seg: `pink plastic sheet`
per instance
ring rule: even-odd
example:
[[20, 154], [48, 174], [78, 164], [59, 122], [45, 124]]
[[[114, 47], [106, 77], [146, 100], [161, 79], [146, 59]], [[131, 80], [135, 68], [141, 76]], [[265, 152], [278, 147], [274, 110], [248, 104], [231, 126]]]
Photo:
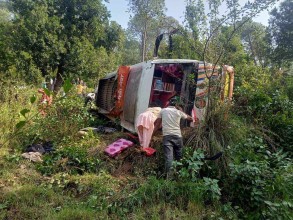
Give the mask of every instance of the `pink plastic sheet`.
[[107, 146], [106, 150], [105, 148], [105, 153], [111, 157], [114, 157], [121, 153], [122, 151], [132, 146], [133, 146], [133, 142], [130, 141], [125, 139], [120, 139], [111, 144]]

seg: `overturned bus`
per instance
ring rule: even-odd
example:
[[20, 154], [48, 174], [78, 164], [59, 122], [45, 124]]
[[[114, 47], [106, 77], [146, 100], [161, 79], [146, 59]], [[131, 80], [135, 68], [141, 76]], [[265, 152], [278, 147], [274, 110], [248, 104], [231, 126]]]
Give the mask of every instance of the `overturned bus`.
[[120, 119], [121, 126], [132, 132], [136, 132], [135, 126], [137, 117], [149, 107], [159, 106], [163, 108], [167, 106], [171, 98], [176, 97], [180, 103], [184, 106], [184, 112], [194, 117], [194, 119], [203, 120], [207, 102], [208, 78], [210, 77], [214, 80], [220, 80], [222, 87], [220, 92], [222, 98], [227, 97], [232, 98], [234, 71], [227, 72], [227, 66], [223, 67], [221, 73], [219, 73], [220, 67], [194, 60], [176, 59], [159, 59], [128, 66], [120, 66], [117, 71], [109, 74], [99, 80], [96, 90], [95, 101], [98, 108], [99, 112], [114, 120]]

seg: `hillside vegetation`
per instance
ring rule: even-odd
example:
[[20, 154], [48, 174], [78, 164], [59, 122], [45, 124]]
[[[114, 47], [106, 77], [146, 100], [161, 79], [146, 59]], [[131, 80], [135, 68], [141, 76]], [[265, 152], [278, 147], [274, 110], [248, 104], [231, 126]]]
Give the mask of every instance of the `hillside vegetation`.
[[[128, 1], [133, 15], [128, 30], [124, 30], [115, 22], [109, 20], [110, 15], [102, 1], [32, 1], [12, 0], [0, 2], [0, 214], [0, 219], [287, 219], [292, 219], [293, 179], [292, 153], [293, 137], [293, 109], [292, 28], [292, 1], [288, 0], [282, 2], [279, 7], [271, 12], [270, 29], [245, 17], [230, 16], [234, 23], [225, 22], [218, 17], [219, 1], [211, 1], [209, 19], [204, 16], [203, 1], [186, 1], [186, 27], [164, 16], [164, 1], [160, 1], [160, 10], [151, 3], [146, 11], [139, 8], [135, 1]], [[88, 91], [92, 91], [98, 79], [108, 72], [115, 70], [121, 64], [129, 65], [152, 57], [153, 44], [147, 40], [154, 40], [159, 30], [172, 33], [173, 27], [181, 32], [173, 38], [171, 51], [167, 42], [162, 41], [159, 57], [167, 58], [197, 59], [213, 63], [233, 65], [235, 70], [234, 96], [232, 102], [223, 102], [211, 95], [212, 102], [207, 118], [194, 128], [184, 128], [183, 133], [185, 146], [183, 159], [173, 163], [174, 177], [166, 178], [164, 174], [164, 158], [162, 146], [162, 136], [160, 132], [153, 138], [152, 143], [157, 152], [153, 157], [146, 157], [137, 145], [124, 151], [114, 159], [104, 154], [105, 147], [119, 138], [130, 138], [118, 124], [96, 114], [97, 107], [84, 104], [84, 99], [76, 94], [76, 89], [71, 81], [81, 76], [88, 84]], [[52, 105], [45, 109], [46, 114], [41, 114], [41, 96], [38, 90], [41, 83], [50, 78], [56, 78], [57, 86], [51, 94], [53, 98]], [[33, 162], [21, 156], [30, 144], [49, 142], [53, 150], [43, 155], [40, 162]], [[89, 132], [84, 137], [77, 134], [82, 128], [104, 126], [115, 128], [115, 132], [109, 134]], [[275, 1], [261, 1], [261, 3], [242, 9], [246, 13], [267, 7]], [[219, 152], [224, 153], [218, 160], [204, 160]], [[213, 35], [208, 37], [200, 27], [208, 28]], [[144, 32], [148, 38], [138, 40], [137, 36]], [[235, 0], [235, 12], [240, 9]], [[151, 23], [143, 26], [142, 21]], [[146, 31], [138, 27], [148, 27]], [[169, 24], [179, 25], [174, 27]]]

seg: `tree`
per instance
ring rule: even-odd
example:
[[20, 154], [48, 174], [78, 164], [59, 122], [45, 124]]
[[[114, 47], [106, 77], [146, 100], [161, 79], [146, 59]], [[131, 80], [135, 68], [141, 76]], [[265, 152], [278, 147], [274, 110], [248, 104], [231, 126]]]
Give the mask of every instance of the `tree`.
[[141, 61], [144, 61], [146, 56], [147, 52], [151, 50], [149, 45], [154, 42], [156, 36], [150, 37], [154, 32], [157, 33], [158, 28], [160, 25], [161, 21], [164, 16], [165, 6], [165, 0], [129, 0], [129, 11], [133, 13], [133, 15], [129, 23], [129, 29], [134, 35], [140, 39], [141, 47]]
[[124, 45], [122, 53], [122, 65], [132, 65], [140, 62], [141, 57], [140, 56], [140, 49], [139, 51], [140, 46], [140, 42], [134, 38], [133, 38], [129, 32], [126, 32], [126, 36], [124, 40]]
[[6, 4], [4, 4], [5, 2], [2, 3], [3, 2], [0, 2], [1, 3], [0, 6], [0, 23], [9, 22], [11, 19], [11, 15], [8, 9], [8, 5]]
[[260, 23], [250, 21], [245, 24], [241, 30], [241, 38], [247, 53], [248, 53], [251, 58], [254, 62], [255, 65], [261, 65], [262, 67], [266, 67], [269, 63], [269, 47], [268, 43], [266, 27]]
[[197, 0], [199, 1], [193, 0], [188, 0], [187, 3], [185, 11], [185, 19], [187, 23], [187, 27], [192, 31], [193, 39], [196, 41], [203, 38], [205, 33], [205, 29], [207, 28], [207, 23], [206, 18], [207, 20], [205, 13], [204, 4], [202, 0]]
[[[176, 19], [170, 16], [166, 16], [161, 20], [160, 24], [157, 25], [156, 31], [153, 36], [153, 40], [156, 36], [156, 40], [152, 43], [155, 43], [154, 54], [153, 52], [153, 57], [158, 57], [171, 58], [175, 56], [173, 56], [174, 48], [174, 38], [177, 34], [181, 34], [182, 27]], [[165, 40], [164, 38], [165, 35]]]
[[12, 63], [14, 62], [13, 51], [11, 48], [11, 42], [12, 38], [11, 37], [11, 33], [13, 32], [12, 15], [9, 10], [9, 6], [7, 2], [5, 1], [0, 1], [0, 70], [1, 74], [6, 75], [5, 72]]
[[[224, 103], [216, 101], [218, 100], [217, 86], [221, 87], [221, 83], [214, 80], [215, 69], [220, 65], [225, 64], [229, 64], [230, 65], [250, 63], [248, 57], [244, 51], [240, 36], [241, 30], [246, 23], [250, 22], [251, 19], [259, 13], [275, 3], [277, 0], [247, 1], [246, 5], [240, 4], [240, 0], [228, 0], [224, 1], [218, 0], [208, 0], [209, 10], [206, 22], [208, 26], [202, 38], [199, 37], [199, 43], [196, 45], [194, 41], [198, 35], [194, 34], [186, 34], [185, 42], [187, 42], [191, 50], [199, 52], [198, 58], [203, 61], [207, 81], [204, 85], [208, 88], [205, 95], [207, 104], [206, 107], [205, 122], [203, 128], [204, 132], [209, 131], [214, 134], [219, 132], [214, 130], [216, 125], [220, 125], [225, 123], [225, 121], [217, 122], [217, 110], [222, 109]], [[187, 21], [188, 23], [186, 33], [197, 33], [199, 25], [196, 11], [200, 11], [198, 5], [193, 3], [197, 1], [188, 1], [189, 7], [187, 7], [186, 14], [190, 16]], [[205, 140], [209, 140], [204, 145], [208, 147], [212, 153], [215, 146], [223, 146], [221, 143], [223, 137], [220, 133], [216, 139], [212, 140], [212, 137], [208, 135], [202, 138]], [[227, 12], [222, 15], [219, 13], [219, 9], [225, 1], [227, 8]], [[195, 58], [195, 52], [189, 54], [194, 56], [189, 58]], [[231, 68], [231, 73], [233, 73], [233, 68]], [[207, 70], [212, 67], [211, 71]], [[214, 65], [209, 65], [210, 62]], [[192, 140], [193, 136], [189, 139]]]
[[[243, 41], [241, 37], [241, 33], [237, 34], [235, 34], [231, 39], [230, 41], [225, 44], [225, 49], [222, 57], [220, 62], [224, 64], [233, 64], [233, 66], [241, 66], [245, 64], [246, 64], [249, 59], [249, 57], [245, 48], [243, 44]], [[233, 30], [233, 27], [229, 26], [224, 26], [226, 27], [222, 27], [219, 36], [217, 36], [217, 41], [220, 42], [225, 42], [225, 39], [229, 38]]]
[[[16, 30], [13, 36], [15, 40], [14, 49], [17, 53], [20, 62], [18, 63], [17, 68], [29, 72], [33, 69], [44, 76], [50, 74], [56, 74], [57, 84], [55, 88], [59, 89], [65, 76], [82, 75], [90, 77], [98, 76], [98, 66], [104, 66], [103, 62], [112, 63], [107, 58], [117, 45], [118, 47], [122, 30], [116, 23], [109, 23], [109, 13], [101, 0], [54, 0], [39, 0], [35, 1], [19, 0], [11, 0], [15, 17], [14, 21]], [[101, 51], [104, 57], [100, 59]]]
[[270, 35], [272, 43], [273, 48], [273, 52], [272, 56], [274, 61], [278, 62], [279, 66], [284, 63], [289, 62], [293, 60], [293, 17], [292, 13], [293, 9], [293, 0], [286, 0], [281, 3], [279, 9], [276, 8], [272, 10], [269, 25]]

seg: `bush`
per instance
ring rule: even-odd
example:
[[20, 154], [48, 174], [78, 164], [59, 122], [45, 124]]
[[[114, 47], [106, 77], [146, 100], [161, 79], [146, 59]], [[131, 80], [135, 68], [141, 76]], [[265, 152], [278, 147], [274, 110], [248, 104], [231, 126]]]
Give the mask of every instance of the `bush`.
[[244, 210], [239, 209], [239, 214], [248, 219], [252, 217], [265, 219], [270, 218], [285, 219], [289, 216], [291, 203], [289, 202], [292, 198], [292, 184], [287, 184], [292, 181], [292, 175], [290, 172], [292, 166], [289, 158], [281, 151], [274, 153], [271, 152], [268, 147], [260, 137], [253, 136], [242, 143], [236, 145], [230, 150], [231, 156], [234, 160], [229, 164], [229, 175], [223, 189], [225, 196], [227, 196], [234, 206], [240, 207]]
[[73, 174], [82, 174], [86, 172], [90, 173], [92, 172], [97, 173], [100, 169], [101, 160], [96, 157], [97, 156], [90, 155], [84, 147], [85, 146], [65, 146], [67, 147], [62, 147], [51, 153], [44, 156], [44, 160], [43, 163], [38, 165], [37, 168], [42, 174], [47, 175], [51, 175], [55, 173], [62, 172]]
[[31, 126], [29, 130], [28, 135], [32, 135], [39, 139], [46, 140], [51, 140], [56, 142], [61, 141], [69, 137], [75, 136], [78, 131], [82, 128], [87, 126], [93, 119], [84, 106], [83, 100], [79, 96], [70, 95], [72, 96], [58, 98], [53, 102], [52, 106], [48, 109], [46, 117], [39, 115]]
[[53, 101], [51, 106], [47, 106], [45, 110], [46, 115], [41, 115], [38, 111], [39, 105], [40, 105], [34, 96], [27, 100], [27, 102], [31, 101], [31, 106], [20, 110], [20, 121], [16, 125], [16, 129], [14, 133], [14, 141], [18, 143], [22, 148], [33, 143], [43, 141], [50, 141], [57, 143], [65, 142], [68, 140], [72, 140], [76, 139], [78, 131], [82, 128], [89, 126], [94, 120], [91, 114], [87, 110], [82, 99], [72, 92], [70, 92], [65, 96], [58, 95], [53, 97]]
[[267, 130], [271, 131], [276, 134], [270, 138], [277, 143], [288, 152], [290, 152], [291, 143], [293, 143], [293, 106], [291, 94], [292, 81], [292, 77], [280, 72], [269, 73], [267, 69], [258, 68], [256, 67], [247, 66], [244, 68], [239, 70], [239, 77], [236, 78], [235, 93], [235, 106], [234, 111], [239, 115], [245, 116], [250, 121], [263, 127]]
[[184, 154], [183, 158], [179, 161], [174, 161], [173, 164], [173, 168], [177, 177], [178, 180], [185, 181], [190, 181], [195, 182], [199, 177], [199, 172], [202, 167], [204, 163], [203, 161], [204, 157], [203, 151], [199, 149], [196, 150], [192, 153], [190, 153], [191, 149], [189, 148], [188, 150], [188, 148], [184, 150]]

